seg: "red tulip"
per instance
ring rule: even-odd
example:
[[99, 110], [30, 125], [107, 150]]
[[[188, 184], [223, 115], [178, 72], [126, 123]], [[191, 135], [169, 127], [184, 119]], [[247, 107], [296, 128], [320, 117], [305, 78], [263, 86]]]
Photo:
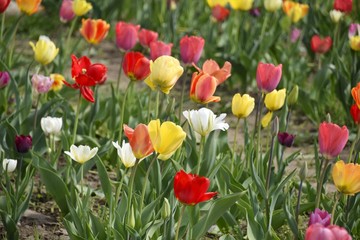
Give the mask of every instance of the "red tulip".
[[352, 10], [352, 0], [335, 0], [334, 3], [334, 9], [342, 12], [351, 12]]
[[93, 91], [89, 87], [93, 86], [97, 84], [102, 84], [106, 79], [107, 68], [105, 65], [98, 63], [92, 64], [88, 57], [84, 56], [78, 59], [75, 55], [72, 55], [72, 77], [75, 81], [75, 83], [71, 84], [65, 81], [64, 80], [64, 84], [75, 89], [79, 89], [83, 97], [90, 102], [94, 102], [95, 100], [93, 96]]
[[99, 19], [82, 19], [82, 26], [80, 30], [81, 35], [85, 38], [85, 40], [91, 44], [98, 44], [107, 36], [110, 26], [106, 21]]
[[307, 228], [305, 236], [305, 240], [351, 240], [352, 238], [344, 228], [334, 225], [333, 225], [326, 227], [319, 223], [318, 223], [311, 225]]
[[216, 21], [221, 22], [225, 21], [228, 17], [230, 13], [230, 9], [229, 11], [226, 7], [224, 7], [218, 4], [212, 8], [212, 15]]
[[3, 13], [7, 8], [10, 3], [10, 0], [0, 0], [0, 13]]
[[150, 73], [150, 63], [148, 59], [143, 55], [139, 52], [127, 52], [124, 57], [124, 60], [122, 66], [124, 72], [130, 79], [131, 80], [136, 81], [136, 80], [140, 81], [145, 79]]
[[29, 134], [28, 136], [22, 135], [16, 135], [15, 138], [15, 145], [17, 152], [22, 153], [26, 153], [31, 149], [32, 145], [32, 138]]
[[324, 122], [320, 124], [319, 131], [318, 139], [320, 151], [326, 159], [329, 159], [337, 157], [341, 152], [345, 146], [348, 140], [349, 132], [346, 126], [344, 126], [341, 128], [337, 125], [332, 123]]
[[150, 30], [145, 29], [141, 29], [138, 33], [138, 35], [139, 41], [142, 46], [146, 48], [150, 48], [150, 43], [154, 41], [157, 41], [158, 37], [158, 33]]
[[73, 0], [63, 0], [60, 9], [60, 14], [59, 12], [60, 17], [60, 21], [65, 22], [71, 21], [75, 16], [75, 14], [73, 10]]
[[210, 181], [208, 178], [199, 176], [194, 174], [188, 174], [182, 170], [175, 175], [174, 182], [174, 190], [175, 196], [181, 203], [189, 205], [195, 205], [201, 202], [206, 201], [217, 195], [217, 192], [206, 192], [210, 185]]
[[260, 62], [257, 67], [257, 71], [256, 75], [257, 85], [259, 89], [259, 90], [267, 92], [272, 92], [278, 85], [280, 81], [282, 74], [282, 64], [275, 66], [272, 64], [268, 64]]
[[171, 43], [168, 44], [161, 41], [154, 41], [150, 43], [150, 56], [153, 61], [155, 61], [158, 57], [166, 55], [169, 56], [171, 56], [171, 52], [173, 44]]
[[135, 129], [133, 129], [124, 124], [124, 132], [128, 139], [134, 155], [137, 159], [142, 159], [148, 156], [153, 153], [154, 150], [151, 141], [147, 125], [143, 124], [141, 124], [137, 125]]
[[180, 41], [180, 52], [181, 60], [186, 64], [197, 63], [199, 60], [202, 53], [204, 47], [205, 41], [202, 37], [193, 36], [187, 37], [189, 36], [184, 36]]
[[127, 51], [133, 48], [136, 44], [138, 40], [138, 31], [140, 27], [139, 25], [134, 25], [130, 23], [122, 22], [118, 22], [116, 25], [116, 41], [117, 47], [125, 51]]
[[350, 112], [352, 117], [355, 124], [359, 124], [360, 122], [360, 110], [356, 104], [353, 104], [350, 109]]
[[332, 45], [332, 40], [330, 36], [323, 38], [325, 39], [320, 38], [320, 36], [316, 35], [314, 35], [311, 39], [311, 48], [313, 52], [318, 53], [325, 53], [329, 51]]

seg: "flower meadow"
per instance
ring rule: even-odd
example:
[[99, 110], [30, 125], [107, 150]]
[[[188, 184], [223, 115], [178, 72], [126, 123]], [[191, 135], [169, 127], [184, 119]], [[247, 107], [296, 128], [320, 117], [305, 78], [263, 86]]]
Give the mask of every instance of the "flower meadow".
[[[360, 0], [301, 1], [279, 0], [146, 0], [98, 1], [76, 0], [0, 0], [0, 236], [7, 239], [27, 239], [23, 233], [24, 213], [34, 209], [55, 220], [65, 239], [256, 239], [275, 239], [336, 240], [360, 239], [360, 167], [359, 163], [360, 117]], [[38, 233], [34, 230], [33, 239], [61, 239], [54, 232]], [[51, 209], [42, 209], [45, 203], [51, 204]], [[37, 230], [36, 221], [31, 227]]]

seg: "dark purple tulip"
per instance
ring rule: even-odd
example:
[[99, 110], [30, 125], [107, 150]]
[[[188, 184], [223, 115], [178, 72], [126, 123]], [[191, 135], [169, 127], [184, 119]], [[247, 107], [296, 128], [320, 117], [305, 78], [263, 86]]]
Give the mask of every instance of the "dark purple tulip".
[[17, 152], [22, 153], [26, 153], [31, 149], [32, 145], [32, 138], [29, 134], [29, 136], [21, 135], [17, 135], [15, 138], [15, 143]]
[[318, 223], [324, 226], [325, 227], [329, 226], [331, 222], [331, 214], [330, 214], [325, 210], [323, 210], [323, 211], [317, 208], [316, 207], [315, 211], [310, 214], [310, 216], [308, 226], [312, 225], [313, 224]]
[[295, 135], [290, 134], [286, 132], [279, 132], [278, 135], [278, 140], [280, 144], [287, 147], [291, 147], [294, 141], [295, 137]]
[[253, 8], [249, 11], [250, 13], [253, 17], [259, 17], [261, 14], [261, 12], [259, 8]]

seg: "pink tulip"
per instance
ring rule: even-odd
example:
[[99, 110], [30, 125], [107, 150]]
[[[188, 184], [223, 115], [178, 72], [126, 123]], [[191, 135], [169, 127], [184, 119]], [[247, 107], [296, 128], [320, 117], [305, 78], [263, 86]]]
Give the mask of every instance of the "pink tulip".
[[117, 47], [125, 51], [127, 51], [133, 48], [136, 44], [138, 40], [138, 31], [140, 27], [139, 25], [134, 25], [130, 23], [122, 22], [118, 22], [116, 25], [116, 41]]
[[299, 38], [301, 34], [301, 30], [297, 28], [293, 28], [291, 32], [290, 40], [292, 43], [296, 42]]
[[189, 64], [193, 63], [196, 64], [199, 60], [202, 53], [204, 47], [205, 41], [202, 37], [193, 36], [187, 37], [189, 36], [184, 36], [180, 41], [180, 53], [181, 59], [185, 64]]
[[349, 234], [345, 228], [340, 227], [336, 225], [330, 225], [332, 226], [328, 226], [328, 227], [332, 232], [335, 237], [336, 240], [352, 240], [352, 238]]
[[352, 238], [347, 231], [347, 230], [341, 227], [335, 225], [331, 225], [327, 227], [326, 227], [319, 223], [317, 223], [312, 225], [307, 228], [305, 236], [305, 240], [352, 240]]
[[10, 76], [8, 72], [5, 71], [1, 72], [0, 70], [0, 89], [5, 87], [9, 84], [10, 80]]
[[282, 74], [282, 64], [275, 66], [272, 64], [268, 64], [260, 62], [258, 65], [256, 75], [257, 85], [260, 91], [271, 92], [276, 88], [280, 81]]
[[345, 146], [348, 140], [349, 132], [346, 126], [344, 126], [341, 128], [337, 125], [332, 123], [324, 122], [320, 124], [319, 131], [318, 140], [319, 144], [320, 152], [326, 159], [331, 159], [337, 157], [341, 152]]
[[171, 55], [171, 52], [173, 44], [171, 43], [168, 44], [161, 41], [154, 41], [150, 43], [150, 56], [153, 61], [155, 61], [158, 57], [166, 55], [169, 56]]
[[35, 74], [34, 76], [33, 74], [31, 81], [32, 79], [32, 85], [35, 90], [39, 93], [47, 93], [50, 89], [52, 85], [54, 80], [53, 80], [49, 77], [48, 77], [41, 75]]
[[157, 41], [158, 37], [158, 33], [150, 30], [145, 29], [141, 29], [138, 34], [139, 41], [142, 46], [146, 48], [150, 48], [150, 43], [154, 41]]
[[60, 8], [60, 14], [59, 12], [60, 17], [60, 21], [65, 22], [71, 21], [75, 16], [75, 14], [73, 10], [73, 0], [63, 0], [63, 1]]

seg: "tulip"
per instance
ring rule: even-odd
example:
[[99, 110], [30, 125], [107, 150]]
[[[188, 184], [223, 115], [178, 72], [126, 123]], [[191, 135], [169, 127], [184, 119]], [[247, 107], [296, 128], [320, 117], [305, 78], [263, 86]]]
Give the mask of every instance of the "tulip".
[[148, 59], [142, 54], [139, 52], [127, 52], [124, 57], [124, 59], [122, 65], [123, 70], [125, 75], [129, 77], [131, 81], [141, 81], [145, 79], [150, 73], [150, 63]]
[[334, 9], [342, 12], [349, 13], [352, 11], [352, 0], [335, 0], [334, 3]]
[[353, 49], [355, 51], [360, 51], [360, 36], [353, 36], [355, 37], [351, 37], [349, 42], [351, 49]]
[[328, 226], [328, 230], [329, 228], [332, 232], [336, 240], [352, 240], [352, 238], [349, 234], [345, 228], [340, 227], [336, 225], [330, 225], [332, 226]]
[[212, 198], [217, 195], [217, 192], [207, 192], [210, 185], [210, 181], [208, 178], [199, 176], [194, 174], [188, 174], [182, 170], [178, 171], [174, 178], [174, 193], [176, 198], [182, 203], [188, 205], [195, 205], [201, 202], [206, 201]]
[[22, 135], [16, 135], [15, 138], [15, 145], [17, 152], [22, 153], [26, 153], [31, 149], [32, 145], [32, 138], [29, 134], [28, 136]]
[[189, 64], [193, 63], [196, 64], [199, 60], [202, 53], [204, 47], [205, 41], [202, 37], [192, 36], [188, 37], [186, 34], [180, 41], [180, 53], [181, 59], [185, 64]]
[[351, 93], [353, 98], [355, 102], [359, 109], [360, 107], [360, 81], [356, 86], [352, 88]]
[[63, 0], [61, 5], [59, 14], [60, 16], [60, 21], [65, 23], [66, 22], [71, 21], [75, 16], [75, 14], [73, 10], [73, 0]]
[[44, 117], [42, 118], [41, 119], [41, 127], [42, 129], [46, 135], [54, 134], [55, 135], [59, 135], [61, 131], [62, 125], [63, 123], [62, 118], [50, 117]]
[[273, 91], [278, 85], [280, 81], [282, 74], [282, 64], [275, 66], [272, 64], [267, 64], [260, 62], [257, 67], [256, 78], [258, 89], [262, 91], [269, 92]]
[[336, 162], [334, 166], [332, 171], [332, 175], [333, 181], [338, 191], [344, 194], [349, 195], [353, 195], [359, 192], [360, 192], [360, 165], [351, 163], [346, 164], [341, 160]]
[[290, 134], [286, 132], [279, 132], [277, 135], [279, 143], [284, 146], [289, 147], [291, 147], [293, 144], [295, 137], [295, 135]]
[[323, 211], [317, 208], [316, 207], [315, 211], [310, 214], [310, 216], [308, 226], [315, 224], [320, 224], [325, 227], [329, 226], [331, 222], [331, 214], [330, 214], [325, 210], [323, 210]]
[[36, 61], [43, 65], [46, 65], [52, 62], [57, 55], [59, 51], [59, 48], [56, 48], [55, 44], [46, 36], [41, 35], [35, 46], [33, 42], [29, 43], [32, 48], [34, 52], [34, 56]]
[[158, 158], [161, 160], [165, 160], [169, 159], [182, 144], [186, 136], [186, 134], [181, 127], [177, 125], [172, 122], [168, 121], [165, 122], [160, 125], [160, 121], [159, 119], [153, 120], [149, 122], [148, 129], [149, 133], [152, 144], [155, 151], [159, 154]]
[[255, 99], [251, 97], [247, 94], [245, 94], [242, 96], [238, 93], [234, 95], [232, 101], [232, 113], [238, 118], [246, 118], [250, 115], [254, 108], [255, 104]]
[[237, 10], [241, 10], [246, 11], [250, 10], [252, 6], [254, 0], [229, 0], [230, 5], [233, 9]]
[[349, 132], [346, 126], [343, 126], [341, 129], [338, 125], [331, 123], [324, 122], [320, 124], [319, 131], [318, 140], [319, 144], [320, 152], [327, 160], [337, 157], [341, 152], [345, 146], [348, 140]]
[[0, 0], [0, 13], [3, 13], [7, 8], [11, 1], [12, 0]]
[[224, 131], [228, 129], [229, 125], [223, 121], [226, 116], [225, 112], [219, 115], [221, 116], [217, 117], [210, 109], [206, 108], [202, 108], [198, 110], [192, 110], [184, 111], [183, 114], [184, 116], [187, 120], [194, 131], [204, 137], [205, 137], [211, 132], [215, 130], [220, 130]]
[[63, 85], [63, 84], [65, 80], [64, 76], [60, 74], [54, 73], [55, 74], [51, 74], [50, 77], [53, 81], [53, 83], [51, 87], [51, 90], [56, 91], [58, 91], [62, 89]]
[[229, 77], [231, 76], [231, 63], [225, 62], [223, 67], [220, 69], [219, 65], [213, 60], [206, 60], [204, 64], [202, 69], [195, 66], [199, 72], [195, 72], [192, 77], [190, 91], [190, 98], [196, 102], [205, 104], [211, 102], [218, 102], [222, 99], [217, 96], [213, 96], [216, 90], [216, 87], [223, 82]]
[[150, 75], [145, 79], [145, 83], [153, 90], [159, 89], [161, 91], [166, 94], [169, 94], [170, 91], [174, 86], [177, 81], [183, 73], [183, 69], [180, 64], [178, 60], [170, 56], [161, 56], [154, 61], [150, 61]]
[[264, 102], [267, 109], [268, 109], [271, 111], [275, 111], [281, 109], [284, 104], [286, 96], [286, 89], [284, 88], [280, 90], [279, 91], [275, 90], [267, 94], [266, 94]]
[[94, 45], [98, 44], [107, 36], [110, 26], [106, 21], [99, 19], [82, 19], [82, 26], [80, 30], [81, 35], [84, 37], [87, 42]]
[[163, 56], [170, 56], [173, 44], [171, 43], [168, 44], [161, 41], [154, 41], [150, 43], [150, 57], [153, 61], [157, 59], [158, 57]]
[[3, 159], [3, 170], [4, 170], [9, 173], [13, 172], [16, 168], [17, 164], [17, 160], [13, 159]]
[[0, 89], [5, 87], [9, 84], [10, 80], [10, 76], [8, 72], [5, 71], [1, 72], [0, 70]]
[[273, 113], [274, 112], [270, 111], [264, 116], [263, 117], [261, 121], [261, 124], [263, 128], [266, 128], [269, 124], [272, 119]]
[[230, 9], [229, 11], [227, 8], [220, 5], [215, 5], [212, 9], [212, 16], [216, 21], [221, 22], [225, 21], [228, 17], [230, 13]]
[[260, 16], [261, 15], [261, 11], [260, 8], [256, 7], [254, 8], [253, 8], [249, 11], [250, 15], [256, 18]]
[[301, 30], [297, 28], [293, 28], [291, 32], [291, 34], [290, 39], [292, 43], [296, 42], [299, 38], [301, 34]]
[[88, 13], [92, 8], [92, 4], [88, 2], [85, 0], [74, 0], [73, 3], [73, 12], [74, 12], [76, 16], [82, 16]]
[[295, 23], [307, 15], [309, 8], [310, 7], [306, 4], [302, 4], [291, 1], [286, 1], [284, 2], [283, 3], [283, 10], [293, 23]]
[[136, 44], [138, 40], [138, 31], [140, 27], [139, 25], [134, 25], [130, 23], [122, 22], [118, 22], [116, 25], [116, 43], [117, 47], [124, 51], [127, 51], [133, 48]]
[[16, 0], [16, 3], [21, 12], [23, 12], [27, 14], [27, 15], [31, 15], [37, 12], [39, 9], [41, 2], [41, 0]]
[[211, 6], [211, 8], [217, 5], [219, 5], [223, 7], [227, 5], [228, 1], [229, 0], [207, 0], [207, 2], [210, 8]]
[[[321, 224], [317, 223], [309, 226], [306, 231], [305, 238], [305, 240], [337, 240], [331, 230], [327, 227], [325, 227]], [[339, 238], [338, 240], [340, 240]]]
[[296, 104], [298, 99], [298, 95], [299, 89], [298, 85], [295, 85], [290, 92], [287, 98], [287, 104], [288, 106], [292, 106]]
[[94, 157], [97, 153], [98, 149], [97, 147], [90, 149], [90, 147], [89, 146], [79, 145], [80, 146], [71, 145], [70, 149], [70, 153], [69, 151], [65, 151], [64, 153], [71, 157], [73, 160], [81, 164], [83, 164]]
[[316, 35], [314, 35], [311, 39], [311, 48], [314, 53], [318, 53], [320, 54], [325, 53], [329, 51], [332, 45], [332, 40], [330, 36], [323, 38], [325, 39], [320, 38], [320, 36]]
[[163, 220], [164, 218], [164, 220], [168, 218], [170, 216], [171, 212], [171, 208], [169, 202], [167, 198], [164, 198], [164, 200], [161, 210], [161, 216]]
[[350, 112], [353, 119], [354, 123], [358, 125], [360, 122], [360, 110], [356, 104], [353, 104], [350, 109]]
[[336, 10], [331, 10], [329, 14], [331, 19], [334, 23], [338, 23], [340, 21], [344, 14], [343, 12]]
[[123, 141], [122, 146], [119, 146], [118, 142], [112, 142], [114, 147], [117, 149], [117, 153], [125, 167], [128, 168], [132, 167], [134, 166], [136, 162], [136, 158], [133, 153], [132, 149], [129, 143], [125, 143], [125, 141]]
[[356, 36], [357, 34], [360, 35], [360, 24], [353, 23], [351, 24], [350, 24], [348, 32], [348, 37], [350, 38]]
[[142, 159], [152, 154], [154, 150], [154, 149], [151, 142], [148, 130], [148, 126], [144, 124], [138, 124], [135, 129], [133, 129], [124, 124], [124, 132], [128, 139], [133, 153], [136, 158], [138, 159]]
[[53, 81], [50, 77], [48, 77], [41, 75], [36, 74], [32, 76], [32, 80], [31, 78], [33, 88], [35, 89], [37, 93], [47, 93], [50, 89], [52, 87]]
[[266, 10], [270, 12], [274, 12], [282, 7], [282, 0], [264, 0], [264, 6]]
[[151, 41], [152, 42], [157, 41], [158, 37], [158, 33], [150, 30], [145, 29], [141, 29], [138, 33], [138, 38], [141, 45], [146, 48], [150, 48]]

